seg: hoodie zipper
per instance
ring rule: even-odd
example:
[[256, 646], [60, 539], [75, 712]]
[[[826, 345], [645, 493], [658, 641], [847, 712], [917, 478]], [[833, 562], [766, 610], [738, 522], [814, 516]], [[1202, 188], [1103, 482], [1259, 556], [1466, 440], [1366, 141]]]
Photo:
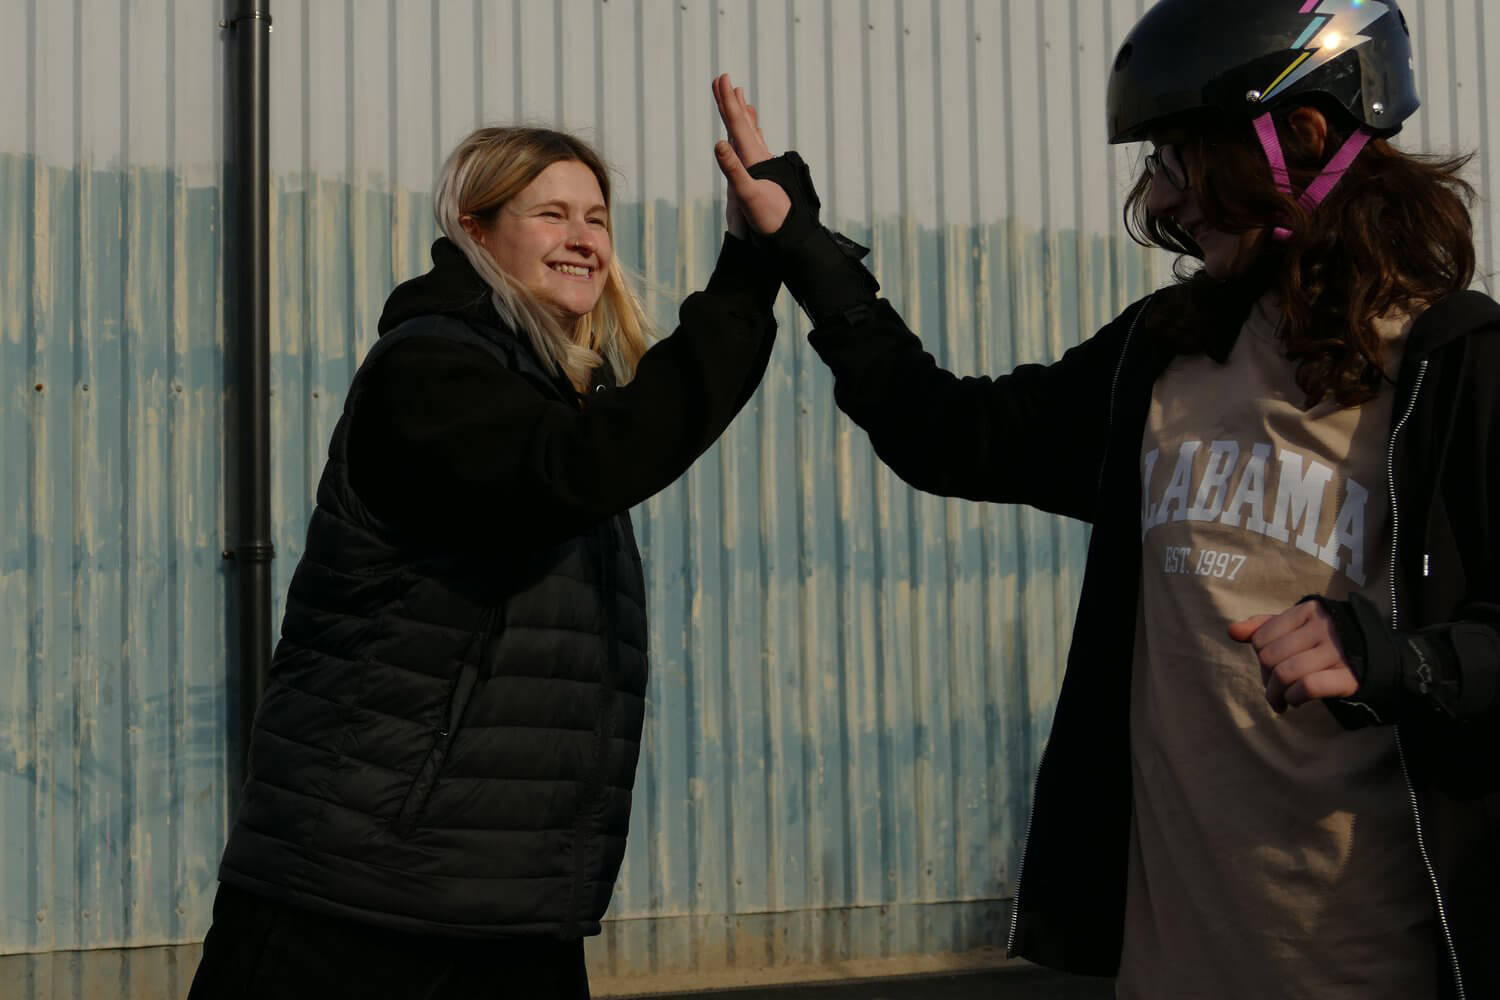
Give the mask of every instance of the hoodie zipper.
[[1389, 563], [1389, 588], [1393, 629], [1399, 627], [1399, 610], [1397, 600], [1397, 558], [1399, 523], [1399, 508], [1396, 488], [1394, 455], [1397, 438], [1412, 415], [1425, 378], [1428, 363], [1425, 359], [1419, 363], [1410, 398], [1401, 417], [1392, 431], [1387, 450], [1387, 480], [1391, 509], [1392, 527]]
[[[1050, 738], [1040, 756], [1031, 796], [1032, 807], [1029, 812], [1016, 877], [1016, 888], [1006, 946], [1007, 955], [1013, 955], [1020, 911], [1021, 891], [1035, 810], [1036, 796], [1040, 777], [1050, 746]], [[1149, 308], [1154, 293], [1140, 309], [1131, 322], [1112, 378], [1105, 438], [1106, 442], [1106, 459], [1101, 459], [1097, 491], [1102, 492], [1109, 440], [1112, 436], [1114, 414], [1119, 384], [1128, 350], [1141, 318]]]
[[[1458, 1000], [1465, 1000], [1466, 995], [1460, 966], [1447, 915], [1442, 891], [1427, 847], [1419, 802], [1407, 763], [1400, 726], [1394, 726], [1395, 743], [1408, 800], [1413, 816], [1419, 852], [1435, 899], [1438, 916], [1454, 980]], [[1397, 586], [1399, 531], [1399, 509], [1396, 488], [1394, 455], [1397, 438], [1412, 415], [1425, 378], [1429, 361], [1423, 360], [1419, 364], [1411, 395], [1405, 410], [1392, 432], [1387, 451], [1387, 479], [1391, 509], [1391, 543], [1389, 565], [1389, 581], [1391, 604], [1391, 626], [1393, 630], [1399, 628], [1399, 606], [1397, 602]]]

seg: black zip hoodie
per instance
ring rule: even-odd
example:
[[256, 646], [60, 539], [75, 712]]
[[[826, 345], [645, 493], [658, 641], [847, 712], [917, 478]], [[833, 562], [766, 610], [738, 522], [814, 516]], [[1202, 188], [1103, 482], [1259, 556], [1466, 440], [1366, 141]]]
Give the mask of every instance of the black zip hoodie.
[[[868, 432], [878, 456], [912, 486], [941, 495], [1026, 504], [1093, 524], [1073, 638], [1049, 742], [1043, 754], [1017, 886], [1009, 949], [1042, 964], [1086, 974], [1114, 976], [1120, 957], [1131, 797], [1128, 732], [1130, 671], [1140, 570], [1140, 445], [1153, 386], [1175, 349], [1144, 331], [1146, 310], [1171, 309], [1176, 288], [1136, 304], [1052, 365], [1026, 365], [997, 378], [959, 378], [939, 368], [842, 243], [817, 222], [817, 200], [805, 167], [793, 152], [751, 168], [787, 188], [794, 205], [783, 228], [765, 241], [778, 258], [788, 288], [815, 320], [810, 342], [834, 373], [837, 405]], [[1359, 606], [1333, 602], [1344, 648], [1358, 651], [1361, 689], [1347, 704], [1328, 705], [1346, 726], [1395, 722], [1420, 841], [1419, 864], [1432, 882], [1452, 995], [1500, 996], [1500, 641], [1500, 308], [1479, 293], [1461, 293], [1433, 306], [1414, 324], [1402, 359], [1388, 459], [1396, 521], [1394, 629]]]

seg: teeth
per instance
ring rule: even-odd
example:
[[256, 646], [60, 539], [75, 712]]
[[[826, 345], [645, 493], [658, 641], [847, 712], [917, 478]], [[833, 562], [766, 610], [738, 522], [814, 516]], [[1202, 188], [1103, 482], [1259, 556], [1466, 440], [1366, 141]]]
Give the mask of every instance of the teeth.
[[588, 277], [591, 273], [589, 268], [563, 263], [553, 265], [556, 269], [565, 274], [584, 277]]

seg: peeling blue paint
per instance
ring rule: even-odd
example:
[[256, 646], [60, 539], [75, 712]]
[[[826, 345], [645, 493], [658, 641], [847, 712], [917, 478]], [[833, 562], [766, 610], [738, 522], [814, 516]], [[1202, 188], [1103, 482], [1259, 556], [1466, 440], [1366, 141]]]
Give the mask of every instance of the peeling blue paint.
[[65, 170], [19, 156], [0, 156], [0, 241], [15, 251], [0, 268], [3, 366], [10, 382], [0, 407], [4, 502], [13, 513], [0, 537], [0, 610], [14, 645], [0, 678], [0, 719], [7, 720], [0, 767], [0, 953], [189, 940], [200, 933], [224, 824], [225, 777], [222, 725], [228, 714], [223, 630], [221, 450], [223, 446], [217, 190], [190, 190], [168, 171]]
[[[1029, 782], [1049, 719], [1086, 533], [1041, 514], [917, 495], [894, 477], [832, 403], [831, 379], [805, 342], [806, 323], [785, 297], [777, 309], [783, 332], [761, 391], [732, 429], [684, 479], [636, 511], [649, 580], [655, 673], [630, 846], [610, 916], [624, 936], [633, 922], [712, 914], [815, 913], [912, 903], [895, 924], [843, 925], [842, 957], [978, 947], [1013, 873]], [[226, 726], [235, 709], [225, 625], [229, 573], [223, 565], [225, 378], [219, 191], [187, 188], [168, 171], [72, 172], [0, 156], [0, 241], [16, 250], [0, 272], [6, 370], [30, 372], [4, 395], [3, 467], [32, 470], [0, 486], [13, 509], [30, 512], [0, 539], [0, 582], [18, 641], [0, 712], [17, 722], [0, 761], [3, 852], [0, 952], [193, 941], [205, 929], [228, 800]], [[300, 547], [329, 433], [389, 288], [426, 262], [433, 226], [421, 198], [306, 176], [278, 181], [273, 202], [272, 375], [277, 611]], [[1068, 233], [1038, 234], [1012, 224], [930, 230], [891, 220], [854, 236], [873, 245], [872, 269], [940, 361], [966, 373], [1048, 358], [1083, 335], [1081, 316], [1107, 314], [1111, 296], [1079, 285], [1083, 256], [1097, 269], [1116, 259], [1118, 246]], [[653, 316], [668, 333], [681, 296], [706, 281], [721, 234], [722, 205], [655, 202], [617, 206], [617, 253], [646, 279]], [[920, 906], [981, 899], [940, 929]], [[694, 961], [704, 942], [661, 942], [660, 963]], [[637, 960], [617, 952], [610, 968], [625, 974]]]

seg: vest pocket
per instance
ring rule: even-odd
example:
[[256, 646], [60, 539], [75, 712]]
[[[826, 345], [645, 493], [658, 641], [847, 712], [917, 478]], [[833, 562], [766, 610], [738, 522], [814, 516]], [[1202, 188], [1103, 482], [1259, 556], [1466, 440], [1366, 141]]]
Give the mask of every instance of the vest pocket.
[[474, 663], [464, 662], [458, 674], [451, 692], [444, 725], [434, 734], [431, 748], [409, 788], [392, 828], [399, 836], [406, 837], [412, 833], [424, 812], [446, 759], [447, 754], [460, 726], [463, 715], [477, 682], [478, 670]]

